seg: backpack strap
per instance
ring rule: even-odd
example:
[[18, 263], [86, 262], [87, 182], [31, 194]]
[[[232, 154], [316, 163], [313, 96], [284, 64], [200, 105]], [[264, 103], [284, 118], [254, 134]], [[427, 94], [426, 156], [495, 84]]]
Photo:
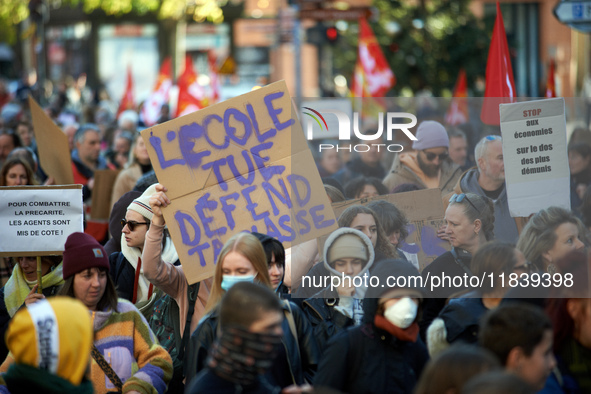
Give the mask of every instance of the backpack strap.
[[92, 356], [97, 363], [106, 375], [116, 388], [117, 392], [121, 393], [123, 384], [119, 377], [112, 368], [107, 362], [102, 355], [98, 350], [94, 344], [91, 350]]
[[[177, 358], [179, 360], [184, 360], [185, 350], [187, 344], [189, 340], [191, 332], [190, 327], [195, 308], [195, 302], [196, 302], [200, 286], [200, 282], [189, 286], [188, 288], [187, 295], [189, 303], [188, 304], [189, 307], [185, 324], [184, 332], [183, 333], [182, 338], [177, 334], [177, 347], [178, 351]], [[174, 331], [180, 333], [180, 327], [178, 331]], [[176, 315], [178, 316], [178, 312]]]
[[287, 309], [284, 309], [284, 313], [288, 323], [291, 332], [296, 342], [296, 348], [299, 357], [301, 361], [301, 358], [299, 346], [298, 333], [295, 325], [295, 321], [293, 316], [293, 312], [291, 308], [290, 303], [288, 300], [283, 300], [283, 302]]
[[470, 277], [474, 275], [473, 274], [471, 270], [462, 261], [456, 249], [452, 247], [451, 251], [450, 251], [455, 261]]
[[[298, 333], [296, 327], [292, 309], [289, 300], [282, 300], [283, 305], [287, 308], [283, 310], [283, 311], [293, 337], [295, 341], [296, 347], [295, 351], [297, 352], [298, 359], [301, 364], [301, 355], [299, 345]], [[289, 354], [287, 354], [288, 362], [290, 365], [290, 370], [293, 384], [297, 384], [295, 377], [293, 373], [293, 368], [289, 359]]]

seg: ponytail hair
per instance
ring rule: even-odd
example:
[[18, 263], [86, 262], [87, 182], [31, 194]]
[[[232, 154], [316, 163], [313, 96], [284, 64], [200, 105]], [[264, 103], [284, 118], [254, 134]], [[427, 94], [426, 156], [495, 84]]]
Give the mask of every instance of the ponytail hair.
[[464, 213], [472, 223], [476, 220], [480, 220], [483, 232], [486, 240], [491, 242], [494, 238], [494, 205], [491, 199], [487, 197], [478, 195], [473, 193], [465, 193], [465, 197], [459, 202], [455, 200], [450, 202], [450, 205], [456, 204], [461, 205]]

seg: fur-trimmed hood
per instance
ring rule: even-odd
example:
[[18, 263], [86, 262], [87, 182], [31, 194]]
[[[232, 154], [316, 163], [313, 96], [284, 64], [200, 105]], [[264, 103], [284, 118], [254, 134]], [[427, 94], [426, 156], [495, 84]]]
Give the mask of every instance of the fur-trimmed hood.
[[358, 236], [364, 243], [368, 251], [368, 260], [366, 264], [357, 276], [362, 276], [367, 273], [374, 263], [375, 257], [375, 251], [370, 239], [362, 232], [356, 229], [347, 227], [343, 227], [333, 231], [325, 242], [323, 255], [324, 259], [323, 263], [325, 267], [332, 275], [340, 276], [342, 274], [329, 265], [328, 260], [328, 253], [336, 239], [345, 234], [352, 234]]

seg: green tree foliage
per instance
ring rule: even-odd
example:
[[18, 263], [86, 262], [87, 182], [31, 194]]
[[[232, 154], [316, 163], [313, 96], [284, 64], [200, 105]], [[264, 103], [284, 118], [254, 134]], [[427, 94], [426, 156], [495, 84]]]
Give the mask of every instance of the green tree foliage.
[[[160, 19], [179, 19], [187, 15], [191, 16], [196, 21], [208, 21], [218, 23], [223, 22], [223, 13], [221, 7], [226, 4], [229, 0], [45, 0], [45, 4], [51, 9], [65, 6], [76, 7], [81, 6], [86, 13], [90, 13], [96, 10], [101, 10], [108, 15], [119, 16], [130, 13], [142, 15], [149, 13], [157, 14]], [[28, 2], [23, 0], [0, 0], [0, 42], [14, 43], [16, 38], [18, 24], [29, 16]]]
[[[374, 0], [374, 5], [379, 11], [379, 20], [369, 23], [397, 79], [397, 83], [392, 91], [392, 95], [399, 95], [404, 90], [410, 90], [415, 93], [425, 89], [430, 90], [434, 96], [441, 96], [446, 90], [452, 90], [461, 67], [466, 70], [469, 86], [474, 86], [475, 79], [484, 77], [491, 33], [485, 30], [483, 21], [477, 19], [468, 8], [470, 0], [426, 0], [418, 1]], [[357, 55], [358, 28], [356, 23], [351, 23], [339, 45], [343, 50], [333, 50], [335, 71], [352, 78], [354, 66]], [[477, 96], [483, 92], [472, 92]]]

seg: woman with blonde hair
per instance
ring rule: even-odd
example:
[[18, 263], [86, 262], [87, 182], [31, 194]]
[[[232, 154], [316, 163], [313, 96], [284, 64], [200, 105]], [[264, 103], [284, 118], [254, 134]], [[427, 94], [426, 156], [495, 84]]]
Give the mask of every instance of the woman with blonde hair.
[[223, 296], [235, 283], [242, 282], [259, 283], [271, 289], [272, 288], [267, 266], [266, 257], [262, 244], [257, 237], [249, 233], [238, 233], [230, 238], [224, 245], [217, 259], [212, 286], [205, 310], [205, 315], [191, 335], [185, 365], [186, 383], [202, 369], [205, 365], [209, 349], [215, 339], [218, 324], [219, 306]]
[[[217, 259], [212, 288], [206, 308], [206, 315], [191, 336], [185, 364], [185, 372], [188, 383], [195, 375], [206, 367], [206, 362], [209, 351], [215, 340], [219, 322], [219, 313], [222, 297], [235, 284], [241, 282], [257, 283], [273, 290], [269, 274], [267, 259], [263, 245], [255, 235], [243, 232], [231, 237], [224, 245]], [[311, 380], [315, 372], [318, 359], [318, 350], [311, 326], [299, 308], [294, 304], [284, 300], [281, 305], [285, 316], [282, 322], [282, 347], [272, 366], [264, 376], [271, 385], [283, 388], [293, 385], [301, 385], [306, 383], [306, 379]]]
[[225, 291], [227, 291], [233, 284], [244, 281], [249, 282], [258, 282], [270, 288], [272, 288], [267, 265], [265, 252], [261, 243], [256, 236], [249, 233], [238, 233], [232, 237], [226, 242], [219, 255], [217, 260], [215, 273], [213, 279], [213, 286], [206, 307], [206, 313], [211, 313], [214, 308], [218, 306]]
[[541, 210], [531, 217], [522, 232], [517, 243], [517, 248], [524, 254], [526, 259], [532, 263], [537, 270], [543, 272], [556, 273], [556, 268], [555, 263], [571, 251], [581, 249], [585, 246], [581, 239], [585, 238], [585, 229], [583, 224], [572, 212], [562, 208], [554, 206]]

